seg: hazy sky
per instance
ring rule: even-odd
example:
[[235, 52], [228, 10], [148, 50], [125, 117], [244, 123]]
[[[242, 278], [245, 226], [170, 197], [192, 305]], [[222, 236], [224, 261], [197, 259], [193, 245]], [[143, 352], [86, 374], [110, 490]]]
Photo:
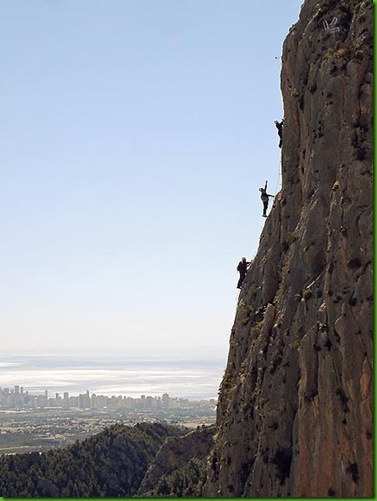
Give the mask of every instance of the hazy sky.
[[283, 115], [280, 90], [281, 46], [290, 27], [298, 18], [302, 0], [1, 0], [0, 5], [0, 184], [1, 238], [0, 327], [2, 353], [79, 353], [90, 352], [131, 356], [226, 357], [238, 294], [236, 265], [242, 256], [254, 256], [264, 222], [258, 188], [268, 179], [270, 194], [279, 189], [280, 152], [274, 121]]

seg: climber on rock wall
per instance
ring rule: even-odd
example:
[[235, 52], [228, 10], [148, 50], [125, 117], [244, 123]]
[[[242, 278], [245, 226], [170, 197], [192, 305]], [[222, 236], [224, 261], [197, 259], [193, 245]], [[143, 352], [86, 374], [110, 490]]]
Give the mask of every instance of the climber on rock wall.
[[283, 118], [280, 122], [277, 120], [274, 121], [274, 123], [275, 125], [278, 130], [278, 134], [280, 139], [279, 144], [279, 148], [283, 147], [282, 146], [282, 138], [283, 128], [284, 120]]
[[267, 188], [267, 180], [264, 188], [260, 188], [259, 190], [261, 193], [261, 199], [263, 203], [263, 212], [262, 216], [267, 218], [267, 214], [266, 214], [268, 206], [269, 201], [269, 197], [273, 198], [274, 196], [269, 194], [266, 192]]
[[237, 267], [237, 271], [239, 272], [240, 276], [240, 277], [237, 284], [237, 288], [241, 289], [241, 286], [243, 282], [246, 275], [246, 272], [248, 267], [251, 263], [252, 262], [248, 262], [245, 257], [242, 257], [242, 258]]

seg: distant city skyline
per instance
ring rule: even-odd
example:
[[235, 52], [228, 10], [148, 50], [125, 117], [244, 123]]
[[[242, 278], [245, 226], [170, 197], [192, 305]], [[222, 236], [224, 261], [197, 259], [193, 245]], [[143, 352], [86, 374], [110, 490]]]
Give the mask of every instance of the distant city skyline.
[[66, 410], [73, 409], [130, 409], [153, 410], [173, 408], [180, 408], [181, 406], [190, 402], [208, 402], [215, 405], [217, 400], [213, 398], [208, 399], [192, 400], [177, 396], [171, 396], [167, 393], [157, 396], [145, 395], [141, 395], [137, 398], [125, 395], [100, 395], [88, 390], [84, 393], [79, 393], [71, 396], [68, 391], [58, 392], [54, 395], [50, 395], [47, 389], [40, 393], [31, 393], [21, 385], [15, 385], [13, 389], [9, 388], [0, 388], [0, 413], [2, 409], [46, 409], [50, 408]]

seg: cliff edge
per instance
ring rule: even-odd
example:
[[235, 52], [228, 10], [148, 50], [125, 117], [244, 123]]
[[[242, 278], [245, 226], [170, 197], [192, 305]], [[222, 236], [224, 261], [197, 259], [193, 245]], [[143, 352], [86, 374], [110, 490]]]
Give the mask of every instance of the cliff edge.
[[282, 188], [266, 221], [257, 254], [242, 286], [231, 336], [227, 367], [220, 389], [215, 444], [209, 462], [205, 496], [238, 497], [290, 496], [295, 497], [361, 497], [373, 495], [372, 433], [373, 293], [372, 266], [373, 231], [372, 130], [373, 64], [373, 5], [371, 0], [306, 0], [302, 7], [299, 20], [291, 29], [283, 45], [281, 84], [285, 115], [282, 150]]

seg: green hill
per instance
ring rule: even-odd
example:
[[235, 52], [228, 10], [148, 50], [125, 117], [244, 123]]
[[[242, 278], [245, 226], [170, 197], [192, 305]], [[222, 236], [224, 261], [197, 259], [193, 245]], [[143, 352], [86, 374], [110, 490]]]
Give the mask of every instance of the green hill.
[[148, 468], [167, 437], [176, 437], [188, 433], [173, 426], [157, 424], [141, 423], [133, 427], [117, 424], [112, 426], [82, 442], [78, 442], [65, 448], [44, 453], [31, 453], [0, 457], [0, 495], [4, 497], [130, 497], [136, 494]]

